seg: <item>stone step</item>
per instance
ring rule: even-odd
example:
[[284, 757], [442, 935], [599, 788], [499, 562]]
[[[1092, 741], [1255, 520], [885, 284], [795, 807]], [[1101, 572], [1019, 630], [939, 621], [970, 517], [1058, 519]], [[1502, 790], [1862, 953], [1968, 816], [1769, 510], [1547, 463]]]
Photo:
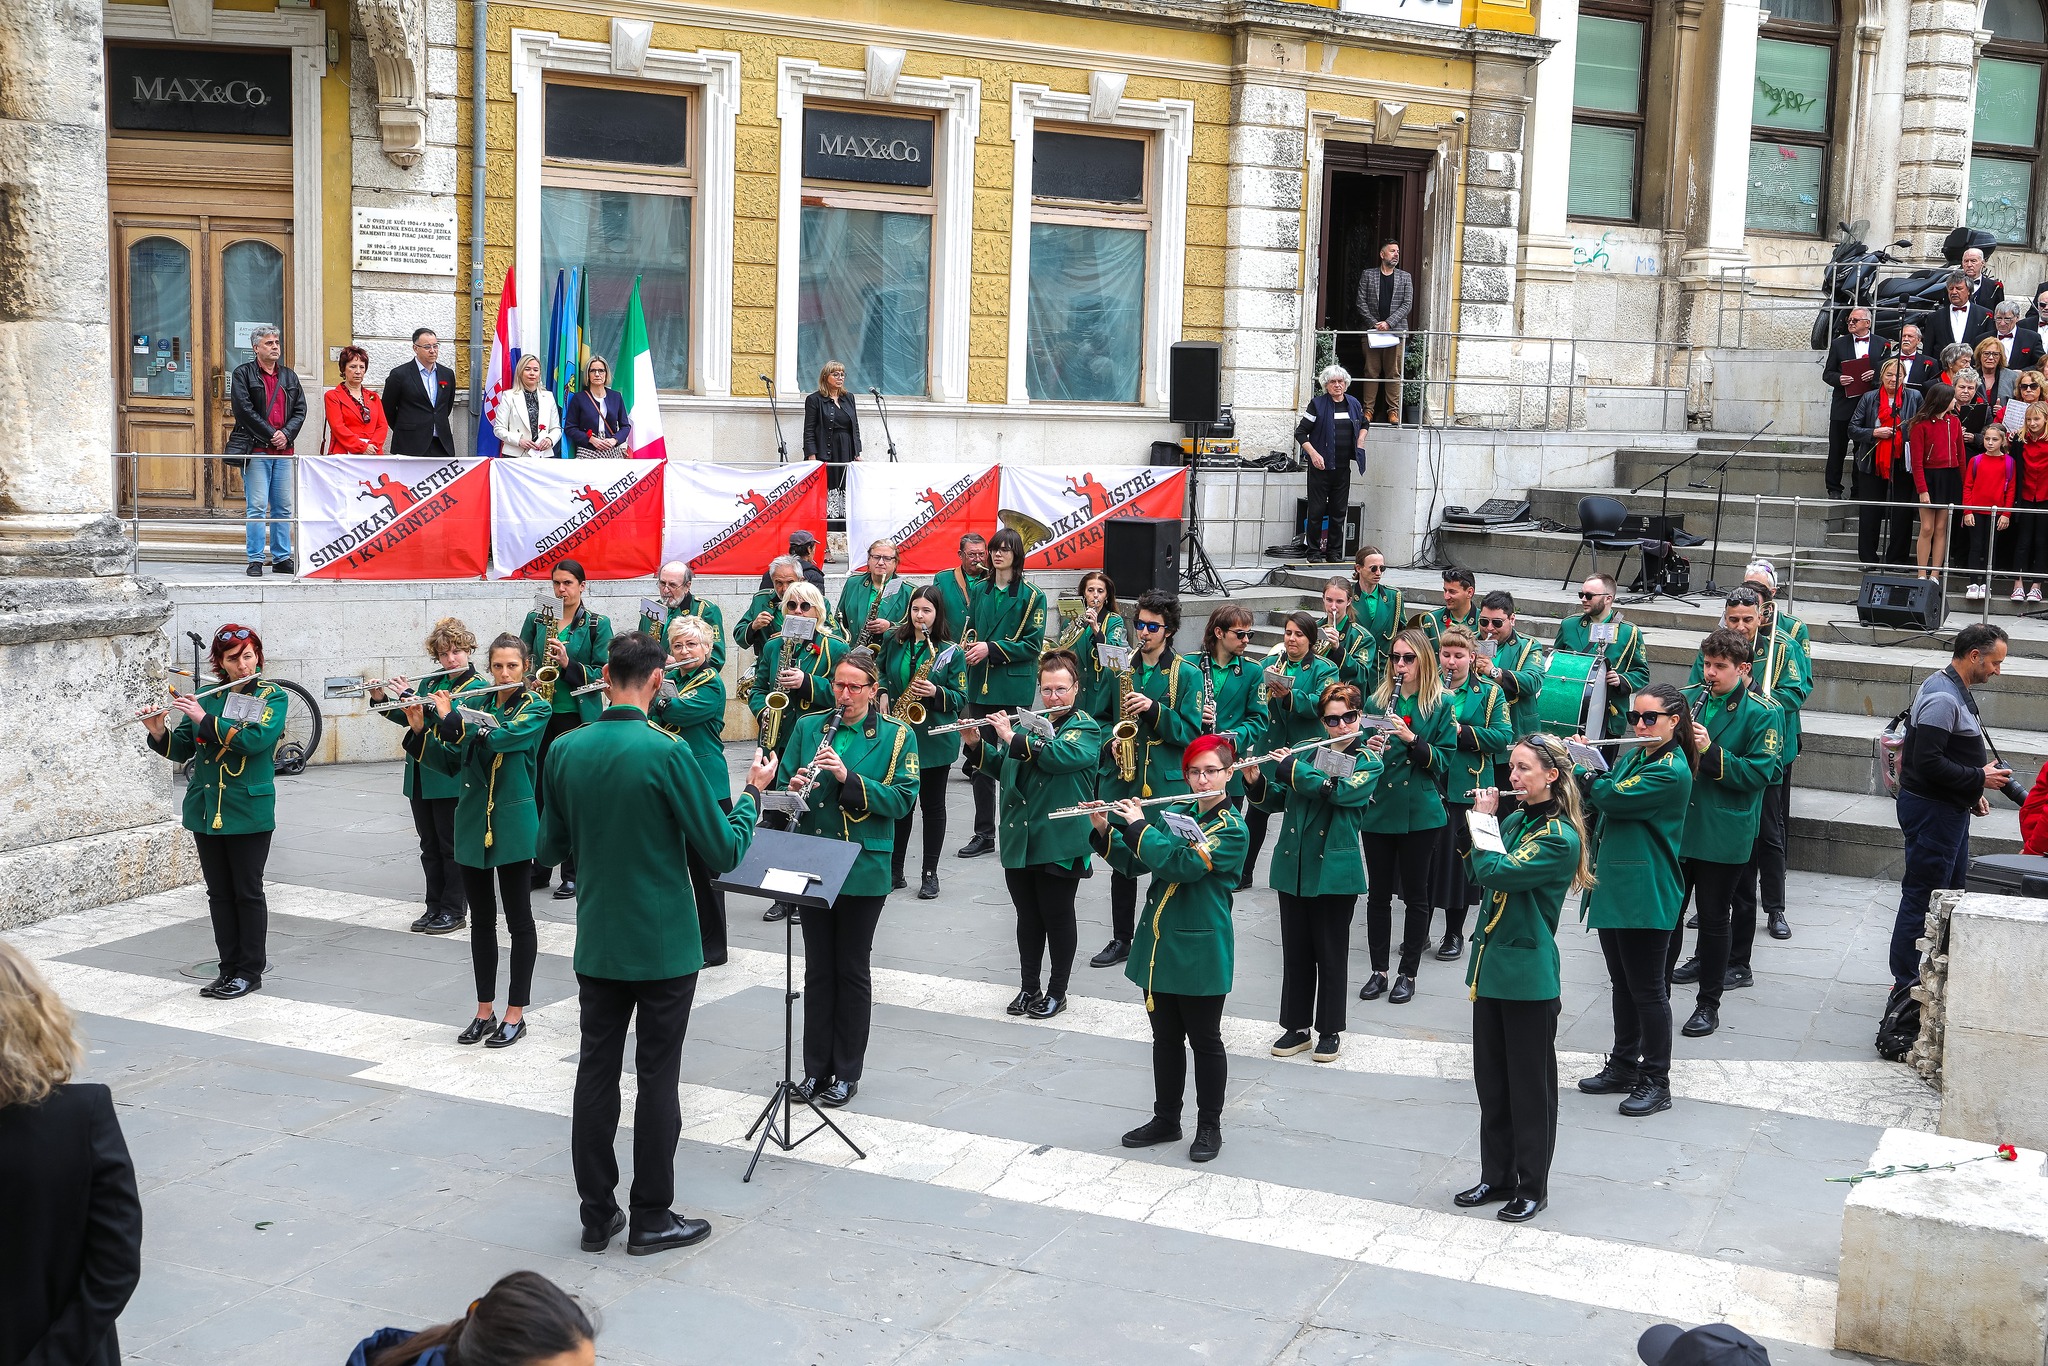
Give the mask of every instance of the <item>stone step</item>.
[[[1724, 490], [1728, 499], [1755, 494], [1778, 496], [1823, 496], [1825, 472], [1825, 443], [1817, 451], [1779, 452], [1748, 450], [1730, 460]], [[1677, 458], [1667, 451], [1624, 449], [1616, 451], [1615, 483], [1628, 489], [1652, 479]], [[1670, 475], [1674, 496], [1688, 482], [1705, 482], [1711, 489], [1721, 481], [1715, 469], [1721, 458], [1704, 450], [1691, 463]]]
[[[1794, 785], [1788, 834], [1788, 865], [1794, 869], [1835, 875], [1896, 881], [1903, 868], [1903, 844], [1892, 799], [1878, 796], [1818, 791]], [[1973, 819], [1970, 844], [1972, 857], [2020, 853], [2022, 848], [2016, 806], [1995, 795], [1990, 816]], [[1797, 935], [1798, 916], [1796, 908], [1787, 907]]]
[[1780, 436], [1768, 434], [1752, 439], [1741, 434], [1718, 433], [1701, 433], [1698, 438], [1699, 449], [1710, 451], [1733, 451], [1746, 448], [1746, 453], [1751, 452], [1786, 454], [1816, 454], [1825, 455], [1827, 443], [1826, 437], [1806, 436]]

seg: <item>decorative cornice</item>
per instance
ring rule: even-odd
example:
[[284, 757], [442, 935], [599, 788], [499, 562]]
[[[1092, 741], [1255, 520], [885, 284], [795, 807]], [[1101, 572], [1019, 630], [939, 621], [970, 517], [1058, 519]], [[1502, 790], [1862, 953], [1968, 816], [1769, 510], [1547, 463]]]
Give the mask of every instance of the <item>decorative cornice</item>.
[[376, 109], [385, 155], [397, 165], [409, 168], [418, 162], [426, 146], [426, 109], [424, 85], [426, 67], [425, 0], [355, 0], [356, 13], [374, 66], [378, 94]]

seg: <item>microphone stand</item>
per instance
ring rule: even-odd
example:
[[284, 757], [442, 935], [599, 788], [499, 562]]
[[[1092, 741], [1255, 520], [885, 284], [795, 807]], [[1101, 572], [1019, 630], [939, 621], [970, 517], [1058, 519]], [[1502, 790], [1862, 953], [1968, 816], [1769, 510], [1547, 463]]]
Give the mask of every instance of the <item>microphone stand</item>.
[[889, 461], [895, 464], [898, 460], [898, 453], [889, 422], [885, 404], [878, 388], [871, 386], [870, 392], [876, 405], [884, 426]]
[[[1661, 486], [1659, 518], [1663, 521], [1668, 536], [1670, 526], [1668, 510], [1669, 476], [1698, 458], [1700, 452], [1696, 449], [1678, 461], [1654, 473], [1629, 491], [1630, 495], [1638, 494], [1654, 482]], [[1647, 592], [1619, 600], [1621, 605], [1635, 605], [1655, 601], [1661, 596], [1674, 597], [1691, 605], [1697, 605], [1688, 594], [1664, 594], [1661, 585], [1661, 575], [1650, 575], [1647, 556], [1643, 556], [1644, 566], [1643, 574], [1647, 584]], [[1675, 542], [1668, 539], [1660, 543], [1665, 547], [1662, 553], [1667, 556], [1675, 552]], [[1651, 542], [1639, 542], [1645, 546]]]
[[779, 419], [779, 411], [776, 404], [773, 384], [767, 375], [761, 373], [758, 377], [764, 385], [774, 423], [777, 440], [778, 463], [786, 463], [788, 459], [786, 440]]
[[[1775, 424], [1774, 417], [1745, 439], [1743, 443], [1725, 457], [1714, 469], [1717, 476], [1714, 523], [1712, 536], [1713, 542], [1705, 591], [1709, 593], [1723, 593], [1717, 582], [1719, 541], [1725, 492], [1725, 477], [1730, 463]], [[1689, 488], [1704, 489], [1704, 483], [1688, 483]]]

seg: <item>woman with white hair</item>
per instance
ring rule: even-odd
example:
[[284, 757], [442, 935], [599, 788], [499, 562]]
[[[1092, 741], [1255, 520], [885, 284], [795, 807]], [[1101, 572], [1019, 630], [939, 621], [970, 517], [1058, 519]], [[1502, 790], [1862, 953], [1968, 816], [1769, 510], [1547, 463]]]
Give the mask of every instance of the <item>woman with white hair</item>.
[[1308, 464], [1306, 513], [1297, 544], [1314, 561], [1343, 559], [1350, 473], [1354, 462], [1360, 475], [1365, 471], [1364, 442], [1368, 424], [1360, 401], [1347, 393], [1351, 377], [1340, 365], [1326, 367], [1317, 378], [1320, 388], [1304, 408], [1293, 435]]

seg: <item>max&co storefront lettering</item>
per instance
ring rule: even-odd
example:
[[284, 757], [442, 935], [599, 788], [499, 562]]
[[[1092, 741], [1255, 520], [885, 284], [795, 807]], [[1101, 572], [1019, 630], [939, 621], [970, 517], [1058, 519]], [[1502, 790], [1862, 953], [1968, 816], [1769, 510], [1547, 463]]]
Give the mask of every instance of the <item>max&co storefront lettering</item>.
[[934, 125], [930, 118], [890, 116], [858, 111], [818, 107], [804, 110], [803, 175], [813, 179], [918, 187], [931, 187]]
[[111, 127], [118, 130], [280, 136], [291, 134], [290, 56], [279, 51], [112, 44], [107, 49], [108, 97]]

